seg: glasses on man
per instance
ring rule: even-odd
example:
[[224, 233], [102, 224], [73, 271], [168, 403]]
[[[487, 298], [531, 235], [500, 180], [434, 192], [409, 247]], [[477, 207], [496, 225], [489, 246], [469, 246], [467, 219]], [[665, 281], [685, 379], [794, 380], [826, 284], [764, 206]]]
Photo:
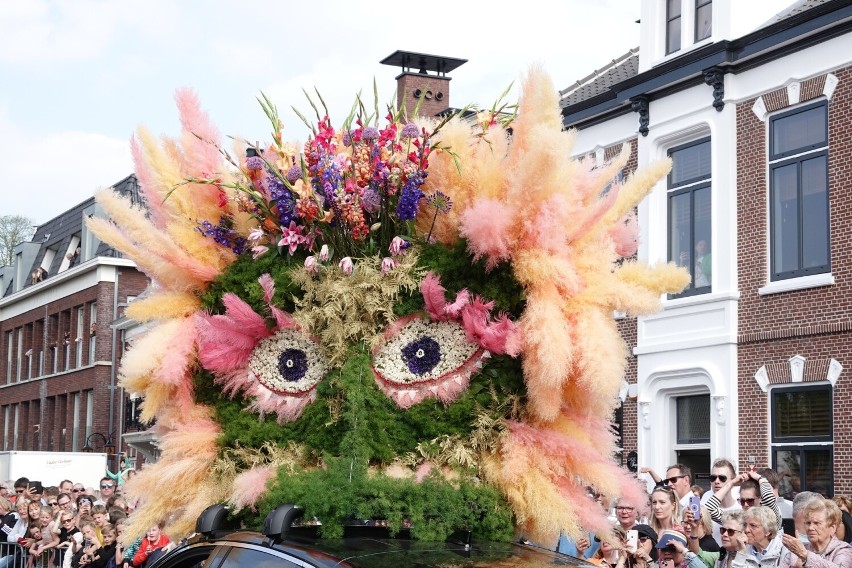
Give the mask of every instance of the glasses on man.
[[16, 494], [22, 494], [24, 493], [24, 489], [22, 488], [15, 488]]
[[635, 509], [634, 507], [626, 506], [616, 506], [615, 509], [618, 512], [625, 512], [630, 513], [634, 511]]
[[684, 475], [680, 475], [671, 477], [663, 480], [664, 484], [668, 485], [676, 483], [679, 479], [686, 477], [685, 473]]
[[739, 501], [742, 507], [743, 506], [754, 506], [756, 502], [756, 498], [740, 498]]
[[728, 478], [728, 476], [724, 475], [710, 475], [709, 478], [711, 482], [715, 482], [717, 479], [723, 483], [727, 482]]
[[738, 529], [724, 527], [720, 527], [720, 534], [725, 534], [729, 536], [733, 536], [737, 533], [742, 531]]
[[74, 493], [79, 493], [84, 491], [84, 488], [73, 488], [71, 491]]
[[73, 517], [71, 518], [63, 518], [62, 521], [64, 523], [73, 522]]
[[114, 484], [101, 484], [100, 487], [102, 489], [109, 489], [114, 487]]

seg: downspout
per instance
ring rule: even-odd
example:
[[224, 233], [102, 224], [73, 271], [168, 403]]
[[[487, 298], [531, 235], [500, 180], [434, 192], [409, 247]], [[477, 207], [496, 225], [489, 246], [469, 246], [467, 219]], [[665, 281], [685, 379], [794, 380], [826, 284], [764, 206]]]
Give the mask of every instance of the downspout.
[[[118, 317], [118, 295], [121, 270], [116, 268], [113, 299], [113, 312], [111, 326], [111, 354], [109, 411], [109, 434], [112, 435], [114, 431], [115, 397], [116, 384], [117, 348], [116, 342], [117, 336], [117, 331], [114, 323]], [[122, 446], [120, 438], [112, 441], [116, 444], [116, 452], [120, 455]], [[120, 469], [120, 459], [118, 468]], [[109, 457], [108, 459], [108, 468], [109, 466]]]

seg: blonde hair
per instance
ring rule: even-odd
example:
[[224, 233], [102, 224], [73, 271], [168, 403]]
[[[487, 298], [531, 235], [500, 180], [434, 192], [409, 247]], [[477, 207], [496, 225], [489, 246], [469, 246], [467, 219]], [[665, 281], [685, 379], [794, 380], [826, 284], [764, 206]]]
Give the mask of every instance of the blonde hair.
[[[662, 487], [657, 487], [651, 494], [651, 512], [650, 525], [658, 534], [663, 530], [676, 526], [680, 518], [681, 518], [679, 502], [672, 488]], [[654, 494], [658, 493], [666, 495], [673, 505], [673, 510], [669, 520], [671, 527], [663, 527], [654, 514], [653, 509], [653, 502]]]

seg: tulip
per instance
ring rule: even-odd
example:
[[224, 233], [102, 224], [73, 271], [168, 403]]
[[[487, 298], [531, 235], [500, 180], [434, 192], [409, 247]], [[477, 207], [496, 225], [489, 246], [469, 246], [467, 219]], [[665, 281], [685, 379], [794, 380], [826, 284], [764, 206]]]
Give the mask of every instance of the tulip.
[[395, 260], [389, 257], [384, 257], [381, 263], [381, 270], [382, 274], [386, 274], [398, 265]]
[[321, 248], [319, 255], [319, 260], [323, 262], [324, 262], [328, 261], [329, 257], [329, 250], [328, 245], [323, 244]]
[[267, 252], [270, 249], [266, 246], [258, 245], [251, 248], [253, 260], [258, 258]]
[[389, 250], [394, 257], [402, 253], [408, 246], [408, 244], [405, 240], [398, 236], [397, 236], [392, 239], [389, 248]]
[[306, 271], [311, 274], [315, 274], [318, 270], [319, 267], [316, 258], [313, 256], [308, 256], [304, 262], [304, 266]]
[[339, 264], [339, 268], [343, 271], [344, 274], [349, 275], [353, 272], [354, 266], [352, 259], [349, 257], [345, 257], [340, 260]]

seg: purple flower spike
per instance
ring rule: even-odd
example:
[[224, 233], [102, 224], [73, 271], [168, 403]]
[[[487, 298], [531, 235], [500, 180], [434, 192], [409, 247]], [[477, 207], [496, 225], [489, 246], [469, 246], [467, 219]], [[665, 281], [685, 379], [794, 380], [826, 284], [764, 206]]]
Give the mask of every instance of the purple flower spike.
[[246, 168], [249, 170], [262, 170], [264, 163], [262, 158], [258, 156], [253, 156], [246, 159]]
[[290, 184], [294, 183], [302, 177], [302, 171], [299, 165], [295, 165], [291, 167], [286, 171], [285, 177]]
[[365, 127], [362, 133], [362, 139], [369, 142], [377, 140], [379, 137], [379, 132], [376, 128], [372, 127]]

